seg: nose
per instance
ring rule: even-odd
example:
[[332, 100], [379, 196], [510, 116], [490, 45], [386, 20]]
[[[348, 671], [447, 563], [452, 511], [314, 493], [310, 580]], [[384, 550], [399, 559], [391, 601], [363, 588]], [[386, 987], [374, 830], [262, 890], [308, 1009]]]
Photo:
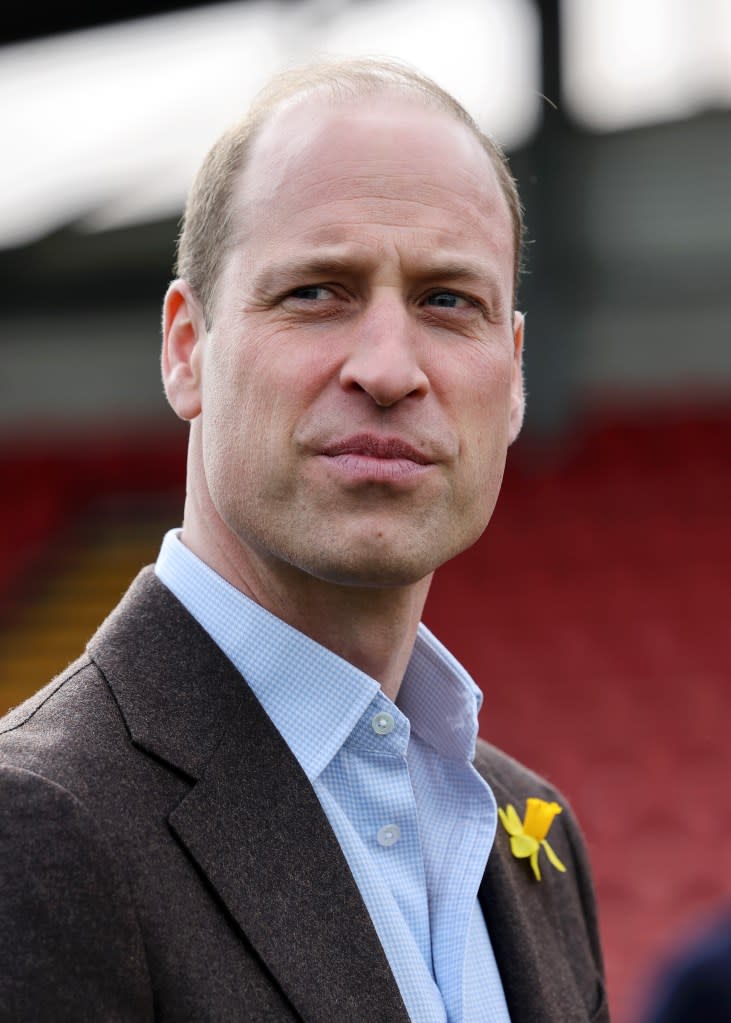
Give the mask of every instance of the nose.
[[389, 407], [408, 397], [423, 398], [430, 390], [429, 378], [420, 363], [417, 333], [418, 327], [410, 321], [409, 312], [398, 297], [390, 296], [386, 299], [372, 302], [361, 318], [353, 334], [351, 347], [340, 373], [340, 384], [346, 390], [365, 391], [379, 407]]

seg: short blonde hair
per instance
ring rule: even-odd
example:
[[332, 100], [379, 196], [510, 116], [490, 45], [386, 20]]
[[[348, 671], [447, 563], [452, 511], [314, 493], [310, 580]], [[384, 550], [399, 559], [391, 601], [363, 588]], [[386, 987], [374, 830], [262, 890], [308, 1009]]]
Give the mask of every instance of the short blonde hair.
[[514, 243], [514, 297], [517, 290], [521, 269], [524, 224], [521, 203], [506, 157], [498, 143], [483, 131], [460, 103], [428, 77], [394, 60], [352, 59], [314, 64], [283, 71], [275, 76], [256, 97], [246, 117], [233, 125], [215, 142], [205, 158], [191, 187], [182, 219], [177, 251], [176, 274], [187, 281], [200, 301], [209, 325], [212, 318], [215, 290], [223, 258], [232, 235], [233, 194], [260, 129], [279, 108], [314, 93], [323, 94], [336, 104], [390, 91], [396, 91], [448, 114], [464, 125], [477, 139], [493, 165], [511, 217]]

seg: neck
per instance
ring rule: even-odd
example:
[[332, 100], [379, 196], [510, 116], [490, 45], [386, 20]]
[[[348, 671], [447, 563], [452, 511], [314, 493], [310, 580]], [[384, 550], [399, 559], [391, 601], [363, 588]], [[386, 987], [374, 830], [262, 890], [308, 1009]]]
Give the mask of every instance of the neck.
[[378, 681], [384, 693], [395, 702], [413, 649], [416, 633], [431, 582], [431, 575], [413, 584], [384, 588], [340, 584], [317, 578], [273, 556], [256, 551], [232, 534], [216, 515], [201, 520], [201, 510], [188, 499], [181, 541], [224, 579], [276, 616]]

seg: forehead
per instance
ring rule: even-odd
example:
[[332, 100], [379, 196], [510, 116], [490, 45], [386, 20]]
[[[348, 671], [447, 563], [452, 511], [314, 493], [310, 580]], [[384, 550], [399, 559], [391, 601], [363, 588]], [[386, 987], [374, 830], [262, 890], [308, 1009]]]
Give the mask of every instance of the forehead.
[[326, 245], [360, 233], [364, 239], [400, 242], [407, 246], [485, 250], [512, 263], [512, 228], [508, 206], [491, 159], [471, 131], [450, 114], [402, 94], [370, 96], [337, 104], [317, 95], [298, 100], [275, 113], [258, 134], [234, 197], [235, 232], [243, 243], [291, 239]]

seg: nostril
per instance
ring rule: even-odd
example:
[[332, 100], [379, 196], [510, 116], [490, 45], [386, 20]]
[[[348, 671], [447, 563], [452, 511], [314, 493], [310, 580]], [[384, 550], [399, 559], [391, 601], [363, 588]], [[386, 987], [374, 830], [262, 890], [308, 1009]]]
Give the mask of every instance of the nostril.
[[423, 397], [429, 390], [429, 381], [428, 377], [411, 350], [405, 350], [402, 346], [398, 349], [362, 352], [356, 353], [346, 361], [342, 368], [340, 376], [340, 384], [346, 390], [364, 392], [380, 407], [389, 407], [409, 396]]

